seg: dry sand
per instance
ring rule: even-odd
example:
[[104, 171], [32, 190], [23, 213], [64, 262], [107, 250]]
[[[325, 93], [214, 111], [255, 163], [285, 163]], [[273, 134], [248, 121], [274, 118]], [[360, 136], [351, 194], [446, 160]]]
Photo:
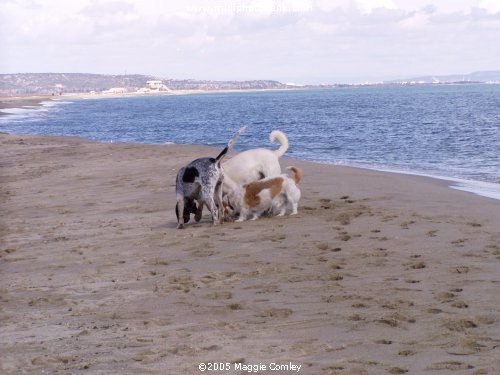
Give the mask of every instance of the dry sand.
[[[203, 147], [168, 145], [99, 144], [81, 139], [0, 135], [1, 190], [0, 299], [0, 373], [7, 374], [199, 374], [200, 362], [229, 362], [232, 370], [205, 373], [232, 374], [249, 373], [234, 369], [234, 362], [248, 365], [277, 363], [301, 365], [300, 374], [497, 374], [500, 367], [499, 285], [500, 281], [500, 202], [447, 188], [444, 182], [425, 178], [316, 164], [284, 158], [281, 165], [298, 165], [304, 169], [303, 196], [297, 216], [211, 226], [206, 212], [201, 224], [189, 224], [185, 230], [175, 230], [174, 181], [177, 169], [198, 156], [216, 155], [219, 150]], [[261, 371], [262, 374], [289, 374], [293, 371]]]

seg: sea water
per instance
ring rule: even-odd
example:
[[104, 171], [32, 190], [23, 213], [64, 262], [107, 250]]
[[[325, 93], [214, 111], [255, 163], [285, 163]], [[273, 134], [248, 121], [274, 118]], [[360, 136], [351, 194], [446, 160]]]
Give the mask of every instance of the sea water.
[[8, 110], [12, 115], [0, 117], [0, 131], [18, 134], [29, 134], [79, 136], [103, 142], [131, 142], [157, 144], [198, 144], [223, 147], [234, 132], [242, 126], [248, 127], [234, 149], [239, 151], [257, 147], [273, 147], [268, 140], [269, 133], [276, 128], [282, 131], [289, 137], [290, 148], [285, 155], [314, 161], [444, 178], [454, 181], [453, 186], [500, 200], [500, 85], [485, 85], [444, 85], [355, 87], [315, 90], [301, 90], [131, 97], [90, 100], [80, 99], [48, 102], [42, 107]]

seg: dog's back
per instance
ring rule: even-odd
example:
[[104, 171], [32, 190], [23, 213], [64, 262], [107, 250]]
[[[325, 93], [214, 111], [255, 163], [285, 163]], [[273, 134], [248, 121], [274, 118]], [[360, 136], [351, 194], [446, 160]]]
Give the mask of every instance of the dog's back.
[[302, 179], [302, 172], [300, 168], [294, 167], [289, 167], [286, 169], [294, 172], [293, 176], [289, 176], [285, 174], [279, 176], [267, 178], [244, 185], [243, 206], [246, 210], [255, 214], [261, 214], [266, 210], [271, 209], [273, 214], [279, 213], [280, 216], [284, 215], [288, 205], [291, 209], [293, 214], [297, 214], [298, 203], [302, 194], [296, 184]]
[[271, 201], [279, 194], [282, 192], [285, 179], [281, 176], [263, 179], [259, 181], [255, 181], [245, 185], [244, 188], [244, 194], [243, 198], [245, 207], [251, 210], [257, 210], [268, 207]]
[[193, 161], [186, 166], [181, 168], [177, 174], [176, 183], [176, 193], [178, 196], [187, 197], [194, 199], [199, 192], [201, 185], [207, 182], [211, 178], [217, 176], [217, 170], [216, 159], [205, 157], [204, 158], [200, 158]]
[[226, 178], [224, 190], [228, 192], [242, 185], [267, 177], [277, 176], [281, 174], [281, 168], [279, 162], [279, 158], [285, 153], [288, 148], [288, 140], [284, 133], [275, 129], [270, 135], [271, 142], [278, 140], [280, 144], [279, 149], [275, 150], [260, 148], [243, 151], [224, 163], [223, 168], [224, 174]]
[[281, 168], [278, 159], [273, 151], [268, 149], [259, 148], [242, 152], [228, 161], [223, 165], [224, 175], [238, 185], [243, 185], [247, 183], [261, 179], [265, 177], [276, 176], [281, 174]]

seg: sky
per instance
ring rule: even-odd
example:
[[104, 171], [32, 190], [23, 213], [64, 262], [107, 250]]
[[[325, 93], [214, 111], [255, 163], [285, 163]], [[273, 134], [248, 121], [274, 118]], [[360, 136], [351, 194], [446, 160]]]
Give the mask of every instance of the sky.
[[164, 78], [185, 79], [232, 80], [272, 79], [287, 83], [303, 84], [372, 82], [428, 75], [460, 74], [484, 70], [500, 70], [500, 0], [239, 0], [77, 0], [0, 0], [0, 73], [47, 72], [70, 72], [116, 74], [147, 74]]

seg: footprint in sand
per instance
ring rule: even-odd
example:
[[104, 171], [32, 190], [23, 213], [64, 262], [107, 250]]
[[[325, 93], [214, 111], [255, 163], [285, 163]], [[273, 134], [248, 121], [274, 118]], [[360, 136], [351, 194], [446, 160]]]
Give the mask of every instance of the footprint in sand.
[[286, 318], [290, 316], [293, 312], [293, 310], [292, 309], [284, 308], [274, 308], [272, 309], [266, 310], [256, 315], [258, 317], [267, 318], [265, 317], [276, 318]]
[[398, 367], [392, 367], [388, 369], [387, 368], [387, 372], [391, 374], [403, 374], [409, 372], [407, 371], [409, 370]]
[[418, 262], [416, 262], [411, 265], [410, 268], [415, 269], [422, 269], [426, 268], [426, 264], [422, 261]]
[[376, 344], [389, 345], [393, 343], [391, 340], [383, 339], [379, 339], [374, 341]]
[[207, 294], [207, 297], [211, 299], [218, 300], [227, 300], [232, 298], [233, 296], [231, 292], [227, 291], [218, 291], [220, 292], [215, 292]]
[[243, 308], [243, 306], [239, 303], [230, 303], [232, 304], [228, 304], [227, 307], [231, 310], [242, 310]]
[[402, 223], [401, 222], [400, 227], [403, 229], [409, 229], [409, 226], [412, 224], [417, 223], [414, 221], [406, 221]]
[[342, 225], [349, 225], [350, 223], [350, 216], [346, 213], [340, 213], [335, 217], [335, 221], [341, 224]]
[[426, 368], [426, 370], [465, 370], [474, 368], [474, 366], [458, 361], [447, 361], [443, 362], [437, 362]]
[[457, 308], [468, 308], [468, 305], [463, 301], [457, 301], [453, 303], [452, 302], [451, 306]]
[[436, 298], [442, 302], [450, 302], [454, 300], [456, 296], [454, 293], [448, 292], [442, 292], [437, 295]]
[[476, 328], [477, 324], [471, 320], [465, 319], [451, 320], [453, 319], [447, 319], [443, 325], [443, 327], [450, 331], [457, 332], [464, 332], [471, 328]]
[[346, 241], [345, 242], [350, 240], [351, 238], [351, 236], [345, 232], [341, 232], [336, 238], [342, 241]]
[[462, 238], [455, 240], [451, 241], [451, 244], [455, 245], [457, 247], [463, 247], [465, 242], [468, 241], [468, 238]]

